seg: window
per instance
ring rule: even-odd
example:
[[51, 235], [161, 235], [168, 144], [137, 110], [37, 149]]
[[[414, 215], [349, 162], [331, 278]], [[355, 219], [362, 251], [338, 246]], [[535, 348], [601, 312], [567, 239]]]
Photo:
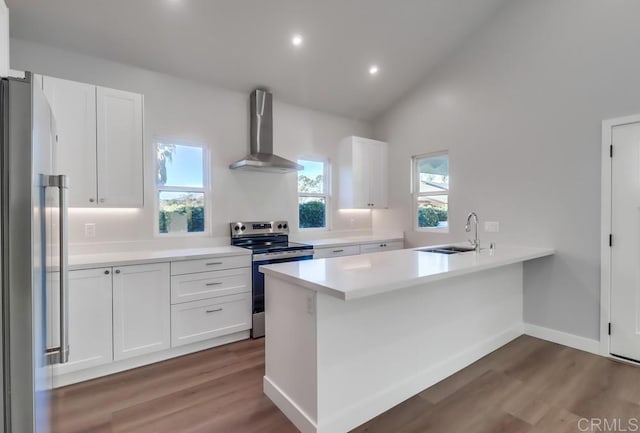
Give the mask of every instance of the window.
[[207, 154], [205, 146], [199, 145], [176, 144], [167, 142], [158, 142], [156, 146], [157, 163], [156, 176], [158, 212], [158, 233], [166, 234], [204, 233], [206, 226], [206, 214], [207, 176], [205, 164]]
[[319, 159], [301, 159], [297, 162], [305, 168], [298, 172], [299, 214], [299, 228], [303, 229], [316, 228], [328, 228], [329, 191], [328, 184], [328, 161]]
[[449, 173], [449, 160], [447, 152], [434, 154], [417, 156], [413, 158], [413, 186], [415, 226], [417, 230], [430, 231], [448, 231]]

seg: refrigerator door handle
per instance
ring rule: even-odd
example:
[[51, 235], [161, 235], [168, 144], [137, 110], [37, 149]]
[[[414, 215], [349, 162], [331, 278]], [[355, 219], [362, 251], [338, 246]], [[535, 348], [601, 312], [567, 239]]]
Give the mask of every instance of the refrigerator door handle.
[[59, 308], [59, 329], [60, 333], [59, 338], [60, 346], [58, 350], [48, 351], [48, 360], [50, 364], [66, 364], [69, 360], [69, 300], [68, 249], [68, 203], [67, 199], [68, 183], [68, 179], [66, 175], [50, 175], [45, 177], [44, 187], [51, 187], [58, 188], [59, 194], [59, 266], [60, 273], [59, 294], [60, 299]]

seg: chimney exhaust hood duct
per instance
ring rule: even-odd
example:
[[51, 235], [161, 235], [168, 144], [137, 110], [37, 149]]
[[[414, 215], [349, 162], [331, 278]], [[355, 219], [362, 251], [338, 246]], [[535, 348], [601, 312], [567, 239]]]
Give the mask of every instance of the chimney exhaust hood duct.
[[272, 104], [272, 94], [262, 89], [255, 89], [250, 96], [250, 153], [244, 158], [231, 164], [229, 169], [252, 171], [258, 171], [276, 173], [284, 173], [302, 170], [303, 166], [291, 161], [273, 154], [273, 127]]

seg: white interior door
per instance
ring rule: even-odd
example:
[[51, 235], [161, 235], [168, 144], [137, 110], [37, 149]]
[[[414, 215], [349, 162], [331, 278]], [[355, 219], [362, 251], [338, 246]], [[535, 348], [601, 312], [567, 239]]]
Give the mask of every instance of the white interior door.
[[612, 227], [613, 241], [611, 251], [611, 328], [610, 351], [614, 355], [640, 361], [640, 122], [625, 125], [615, 126], [612, 130], [613, 155], [612, 162]]

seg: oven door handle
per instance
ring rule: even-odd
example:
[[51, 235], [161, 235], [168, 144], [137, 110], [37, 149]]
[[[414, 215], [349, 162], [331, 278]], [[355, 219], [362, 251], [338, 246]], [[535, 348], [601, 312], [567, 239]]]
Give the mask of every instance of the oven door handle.
[[253, 262], [262, 261], [282, 260], [293, 259], [297, 259], [305, 257], [313, 257], [314, 253], [314, 249], [308, 249], [304, 250], [292, 251], [286, 252], [264, 253], [258, 254], [254, 254], [252, 257]]

